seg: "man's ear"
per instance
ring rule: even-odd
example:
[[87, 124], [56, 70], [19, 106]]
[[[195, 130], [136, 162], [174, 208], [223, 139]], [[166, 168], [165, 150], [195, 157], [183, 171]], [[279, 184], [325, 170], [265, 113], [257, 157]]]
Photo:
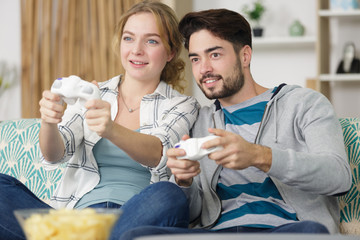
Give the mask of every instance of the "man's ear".
[[240, 54], [240, 59], [243, 67], [249, 67], [250, 65], [252, 54], [252, 50], [250, 46], [248, 45], [246, 45], [241, 49]]

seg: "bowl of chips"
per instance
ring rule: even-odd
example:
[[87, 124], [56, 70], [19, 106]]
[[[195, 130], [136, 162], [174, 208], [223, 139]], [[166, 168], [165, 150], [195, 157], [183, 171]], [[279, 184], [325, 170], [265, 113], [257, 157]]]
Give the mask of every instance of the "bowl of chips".
[[112, 228], [122, 213], [121, 209], [91, 208], [86, 208], [84, 209], [61, 209], [57, 210], [53, 209], [23, 209], [14, 211], [15, 216], [23, 230], [27, 239], [28, 240], [50, 240], [60, 239], [64, 240], [69, 239], [81, 239], [86, 240], [88, 239], [107, 240], [111, 233]]

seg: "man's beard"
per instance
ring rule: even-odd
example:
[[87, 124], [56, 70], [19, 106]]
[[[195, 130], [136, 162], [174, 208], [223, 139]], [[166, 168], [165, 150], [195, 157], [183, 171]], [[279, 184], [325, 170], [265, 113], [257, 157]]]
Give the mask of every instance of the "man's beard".
[[244, 84], [244, 76], [242, 72], [241, 71], [241, 63], [239, 58], [237, 58], [237, 61], [233, 69], [233, 74], [225, 79], [220, 75], [208, 74], [203, 76], [199, 83], [201, 83], [203, 79], [208, 78], [212, 78], [223, 79], [223, 86], [221, 90], [217, 92], [213, 92], [214, 88], [209, 88], [210, 93], [206, 92], [201, 85], [202, 84], [198, 84], [199, 87], [207, 98], [210, 99], [219, 99], [229, 97], [235, 94], [239, 91], [240, 91]]

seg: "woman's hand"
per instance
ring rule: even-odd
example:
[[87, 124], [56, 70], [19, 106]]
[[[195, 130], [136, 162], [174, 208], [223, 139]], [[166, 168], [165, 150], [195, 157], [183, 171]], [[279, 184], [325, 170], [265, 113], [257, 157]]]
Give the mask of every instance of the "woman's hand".
[[57, 124], [61, 122], [64, 114], [64, 107], [61, 102], [61, 98], [59, 95], [55, 94], [48, 90], [47, 90], [42, 93], [43, 98], [39, 101], [41, 117], [42, 121], [39, 133], [39, 143], [41, 151], [45, 159], [50, 162], [57, 162], [63, 157], [65, 148], [62, 139], [58, 130]]
[[42, 95], [42, 99], [39, 102], [40, 108], [41, 118], [43, 122], [48, 123], [56, 124], [60, 122], [61, 122], [62, 118], [64, 114], [64, 107], [61, 103], [61, 98], [59, 95], [55, 94], [48, 90], [45, 90]]
[[[94, 100], [90, 100], [86, 102], [85, 107], [87, 110], [86, 115], [85, 113], [86, 122], [91, 130], [95, 132], [101, 137], [109, 138], [109, 137], [112, 132], [113, 127], [114, 123], [111, 119], [111, 104], [105, 101], [98, 99]], [[99, 88], [99, 83], [95, 80], [94, 80], [90, 82], [95, 85]]]
[[111, 136], [114, 124], [114, 123], [111, 119], [111, 106], [108, 102], [98, 99], [94, 100], [91, 100], [87, 101], [85, 105], [86, 109], [88, 109], [85, 115], [87, 125], [88, 124], [89, 129], [95, 132], [101, 137], [108, 138]]

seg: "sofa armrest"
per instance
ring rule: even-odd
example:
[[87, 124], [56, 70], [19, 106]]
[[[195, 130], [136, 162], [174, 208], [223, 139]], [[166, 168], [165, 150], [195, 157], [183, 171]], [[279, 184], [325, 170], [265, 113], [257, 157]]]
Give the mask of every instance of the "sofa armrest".
[[340, 211], [340, 229], [341, 233], [347, 234], [351, 234], [360, 235], [360, 118], [341, 118], [340, 121], [343, 131], [345, 146], [349, 161], [352, 172], [352, 184], [351, 188], [347, 194], [343, 196], [339, 197]]

